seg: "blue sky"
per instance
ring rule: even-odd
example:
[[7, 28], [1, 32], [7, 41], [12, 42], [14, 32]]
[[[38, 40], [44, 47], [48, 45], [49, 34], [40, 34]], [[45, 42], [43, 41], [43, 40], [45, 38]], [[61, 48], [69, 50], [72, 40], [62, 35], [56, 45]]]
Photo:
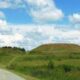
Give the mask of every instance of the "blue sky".
[[[14, 24], [24, 24], [33, 23], [34, 21], [33, 22], [32, 18], [26, 10], [27, 7], [28, 9], [28, 6], [27, 6], [23, 8], [18, 8], [18, 7], [14, 9], [10, 9], [9, 7], [7, 8], [1, 8], [0, 11], [4, 12], [5, 15], [8, 22]], [[54, 0], [56, 6], [62, 10], [64, 12], [65, 16], [63, 20], [62, 21], [58, 21], [56, 22], [63, 23], [67, 22], [68, 23], [69, 22], [66, 16], [70, 15], [71, 14], [80, 12], [80, 4], [79, 6], [80, 2], [79, 0], [66, 0], [62, 1], [58, 0]], [[54, 23], [54, 21], [50, 22], [53, 23]]]
[[56, 5], [61, 9], [63, 10], [66, 15], [72, 14], [78, 12], [80, 12], [80, 0], [65, 0], [61, 1], [59, 0], [55, 0]]
[[31, 49], [42, 44], [51, 43], [69, 43], [80, 44], [80, 11], [80, 0], [47, 0], [0, 0], [0, 45], [3, 46], [13, 46], [24, 47], [26, 49]]

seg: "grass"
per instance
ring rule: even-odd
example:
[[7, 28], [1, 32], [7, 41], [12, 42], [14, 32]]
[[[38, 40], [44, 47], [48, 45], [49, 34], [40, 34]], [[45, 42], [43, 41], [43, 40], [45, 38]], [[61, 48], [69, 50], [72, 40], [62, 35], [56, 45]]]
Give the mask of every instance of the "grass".
[[[59, 56], [54, 58], [54, 56], [46, 56], [46, 54], [43, 58], [43, 55], [33, 55], [27, 54], [23, 56], [21, 56], [14, 61], [10, 67], [9, 65], [9, 69], [13, 70], [17, 72], [21, 73], [25, 75], [30, 75], [28, 76], [34, 77], [41, 80], [55, 80], [53, 79], [60, 80], [79, 80], [80, 76], [79, 77], [80, 71], [80, 67], [79, 69], [80, 65], [80, 59], [73, 59], [75, 58], [71, 59], [70, 58], [68, 59], [67, 57], [67, 59], [60, 57]], [[55, 67], [51, 69], [50, 70], [48, 65], [50, 60], [52, 60], [54, 66]], [[76, 76], [74, 77], [75, 72], [76, 72]], [[59, 58], [63, 60], [61, 60], [57, 59]], [[51, 64], [52, 66], [52, 63]]]
[[[23, 77], [27, 80], [80, 80], [80, 54], [79, 50], [80, 52], [80, 47], [75, 45], [67, 45], [63, 46], [63, 44], [61, 47], [61, 43], [57, 49], [57, 46], [56, 46], [56, 49], [52, 51], [50, 51], [52, 48], [53, 47], [55, 48], [54, 46], [50, 46], [49, 44], [46, 50], [46, 47], [42, 48], [44, 46], [40, 46], [39, 49], [37, 48], [27, 53], [28, 52], [18, 50], [10, 49], [0, 49], [0, 67], [6, 68], [7, 69]], [[68, 47], [68, 51], [67, 48], [65, 51], [65, 46]], [[42, 49], [44, 51], [41, 51], [41, 47]], [[70, 48], [72, 49], [74, 50], [70, 50]], [[63, 48], [64, 47], [64, 50]], [[50, 50], [49, 49], [50, 47]]]

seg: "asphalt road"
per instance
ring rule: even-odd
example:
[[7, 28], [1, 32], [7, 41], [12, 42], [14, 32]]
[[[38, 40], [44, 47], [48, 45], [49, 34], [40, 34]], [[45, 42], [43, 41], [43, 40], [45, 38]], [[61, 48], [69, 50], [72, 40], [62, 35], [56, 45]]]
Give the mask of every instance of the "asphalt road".
[[0, 80], [25, 80], [25, 79], [11, 72], [7, 71], [3, 69], [0, 69]]

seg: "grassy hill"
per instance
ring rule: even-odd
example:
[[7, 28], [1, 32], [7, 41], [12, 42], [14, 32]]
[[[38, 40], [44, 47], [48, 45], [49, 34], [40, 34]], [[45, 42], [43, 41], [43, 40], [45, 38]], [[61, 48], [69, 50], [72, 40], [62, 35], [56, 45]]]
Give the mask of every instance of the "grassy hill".
[[14, 46], [14, 48], [8, 47], [3, 47], [1, 48], [0, 49], [0, 64], [4, 65], [4, 66], [9, 63], [9, 61], [17, 56], [24, 55], [25, 53], [24, 49], [15, 48]]
[[3, 47], [5, 48], [0, 48], [0, 66], [1, 68], [5, 68], [14, 72], [22, 76], [27, 80], [80, 80], [80, 46], [73, 44], [46, 44], [42, 45], [34, 49], [29, 52], [27, 52], [23, 49], [15, 48], [11, 48], [9, 47], [7, 48]]
[[[25, 67], [23, 66], [22, 65], [24, 65], [19, 62], [17, 62], [17, 59], [20, 59], [20, 61], [22, 57], [26, 56], [27, 51], [26, 53], [25, 49], [21, 48], [13, 47], [14, 48], [10, 47], [3, 47], [1, 48], [0, 49], [0, 68], [5, 69], [6, 69], [15, 73], [25, 78], [25, 80], [27, 79], [28, 80], [36, 80], [36, 78], [35, 78], [31, 76], [22, 74], [22, 72], [20, 72], [14, 69], [14, 68], [18, 68], [17, 65], [14, 64], [18, 63], [19, 65], [20, 63], [23, 68]], [[37, 79], [37, 80], [38, 80], [39, 79]], [[16, 63], [15, 63], [15, 62], [16, 62]]]
[[48, 53], [54, 53], [67, 52], [80, 52], [80, 46], [79, 46], [75, 44], [45, 44], [43, 45], [42, 45], [32, 50], [31, 52], [35, 52], [33, 53], [39, 52], [43, 54], [43, 53], [47, 54]]

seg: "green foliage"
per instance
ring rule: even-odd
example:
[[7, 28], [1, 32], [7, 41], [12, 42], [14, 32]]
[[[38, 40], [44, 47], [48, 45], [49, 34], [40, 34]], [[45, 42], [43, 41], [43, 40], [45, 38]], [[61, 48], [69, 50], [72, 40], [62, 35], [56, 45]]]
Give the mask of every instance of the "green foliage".
[[63, 68], [65, 72], [70, 72], [72, 69], [72, 67], [68, 65], [63, 64], [62, 67]]
[[51, 69], [54, 69], [54, 64], [52, 60], [49, 60], [48, 67], [49, 71]]
[[27, 51], [23, 48], [15, 47], [9, 47], [5, 46], [5, 47], [0, 48], [6, 50], [7, 50], [11, 49], [9, 50], [13, 50], [25, 52]]

